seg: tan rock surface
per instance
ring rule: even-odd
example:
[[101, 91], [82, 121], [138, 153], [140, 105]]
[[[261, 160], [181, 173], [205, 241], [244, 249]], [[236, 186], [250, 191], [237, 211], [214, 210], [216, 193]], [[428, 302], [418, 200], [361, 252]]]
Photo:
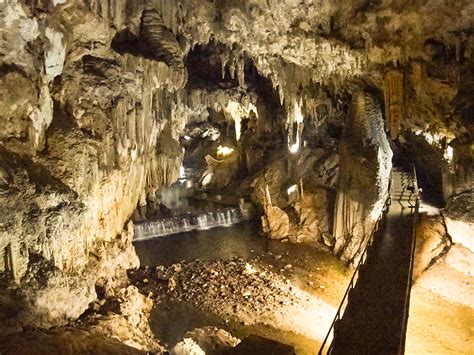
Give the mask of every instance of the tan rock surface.
[[436, 216], [430, 217], [426, 216], [422, 216], [416, 228], [416, 241], [414, 261], [413, 272], [413, 279], [415, 280], [420, 276], [422, 272], [428, 269], [436, 259], [448, 250], [451, 245], [442, 216]]

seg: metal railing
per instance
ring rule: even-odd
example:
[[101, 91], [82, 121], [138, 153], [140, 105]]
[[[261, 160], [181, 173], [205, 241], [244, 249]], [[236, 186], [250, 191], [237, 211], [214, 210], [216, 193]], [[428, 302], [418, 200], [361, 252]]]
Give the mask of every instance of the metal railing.
[[411, 204], [411, 198], [409, 202], [411, 208], [414, 208], [412, 239], [410, 254], [409, 272], [407, 282], [407, 289], [405, 297], [404, 313], [402, 327], [402, 332], [400, 340], [399, 353], [404, 354], [405, 345], [406, 339], [406, 334], [408, 323], [410, 301], [413, 273], [414, 261], [414, 257], [416, 246], [416, 233], [417, 227], [420, 202], [419, 191], [417, 182], [417, 178], [416, 169], [413, 165], [413, 179], [414, 189], [413, 194], [415, 194], [415, 203], [413, 207]]
[[361, 266], [364, 265], [368, 255], [368, 250], [373, 244], [375, 235], [379, 229], [380, 223], [385, 217], [391, 203], [391, 182], [392, 178], [391, 176], [388, 191], [388, 196], [386, 200], [382, 211], [374, 226], [367, 243], [358, 262], [341, 302], [338, 308], [329, 330], [324, 340], [318, 353], [318, 355], [329, 353], [332, 351], [334, 344], [333, 340], [334, 338], [335, 325], [342, 317], [347, 306], [349, 294], [352, 289], [354, 289], [358, 279]]
[[[378, 231], [380, 222], [384, 219], [387, 212], [391, 204], [391, 183], [392, 177], [390, 177], [389, 193], [382, 212], [375, 224], [374, 228], [367, 244], [355, 269], [348, 286], [327, 334], [317, 355], [328, 354], [332, 352], [334, 345], [334, 337], [335, 327], [338, 321], [343, 317], [348, 301], [350, 291], [354, 288], [359, 277], [360, 269], [367, 259], [369, 248], [373, 245], [374, 237]], [[409, 304], [412, 281], [413, 266], [416, 241], [416, 224], [418, 220], [419, 202], [418, 189], [416, 173], [415, 167], [413, 165], [413, 182], [412, 191], [410, 195], [415, 194], [415, 204], [411, 205], [411, 199], [409, 199], [410, 208], [414, 208], [412, 244], [411, 244], [408, 282], [407, 293], [405, 297], [404, 314], [400, 344], [400, 354], [404, 353], [406, 334], [406, 330], [408, 322]]]

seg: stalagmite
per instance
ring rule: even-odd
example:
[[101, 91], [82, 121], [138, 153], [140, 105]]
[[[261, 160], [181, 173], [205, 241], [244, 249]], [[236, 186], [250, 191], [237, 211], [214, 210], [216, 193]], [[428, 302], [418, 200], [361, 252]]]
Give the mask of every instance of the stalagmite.
[[403, 82], [404, 78], [402, 72], [395, 70], [391, 70], [386, 73], [384, 80], [385, 116], [386, 114], [387, 124], [391, 139], [397, 138], [400, 130], [400, 124], [403, 117], [403, 110], [404, 92], [403, 88], [404, 84]]

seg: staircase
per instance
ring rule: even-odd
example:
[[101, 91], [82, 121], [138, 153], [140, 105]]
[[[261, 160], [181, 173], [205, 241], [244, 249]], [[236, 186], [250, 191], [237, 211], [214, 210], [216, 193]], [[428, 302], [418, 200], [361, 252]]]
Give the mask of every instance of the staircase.
[[368, 247], [366, 257], [354, 273], [358, 275], [357, 281], [350, 285], [347, 294], [347, 306], [342, 310], [338, 311], [333, 327], [332, 342], [328, 348], [324, 344], [319, 353], [342, 354], [403, 354], [408, 313], [414, 245], [414, 226], [416, 222], [418, 207], [418, 192], [415, 173], [409, 173], [395, 169], [392, 172], [391, 203], [386, 215], [374, 236], [373, 243]]

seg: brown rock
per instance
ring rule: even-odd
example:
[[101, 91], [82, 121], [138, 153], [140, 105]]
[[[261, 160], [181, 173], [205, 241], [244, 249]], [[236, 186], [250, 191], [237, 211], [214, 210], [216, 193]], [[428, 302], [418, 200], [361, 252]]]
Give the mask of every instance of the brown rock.
[[413, 270], [413, 279], [415, 280], [425, 271], [431, 266], [433, 262], [449, 249], [451, 242], [447, 234], [446, 227], [444, 223], [443, 217], [438, 215], [439, 216], [421, 216], [421, 217], [416, 227], [416, 243]]

